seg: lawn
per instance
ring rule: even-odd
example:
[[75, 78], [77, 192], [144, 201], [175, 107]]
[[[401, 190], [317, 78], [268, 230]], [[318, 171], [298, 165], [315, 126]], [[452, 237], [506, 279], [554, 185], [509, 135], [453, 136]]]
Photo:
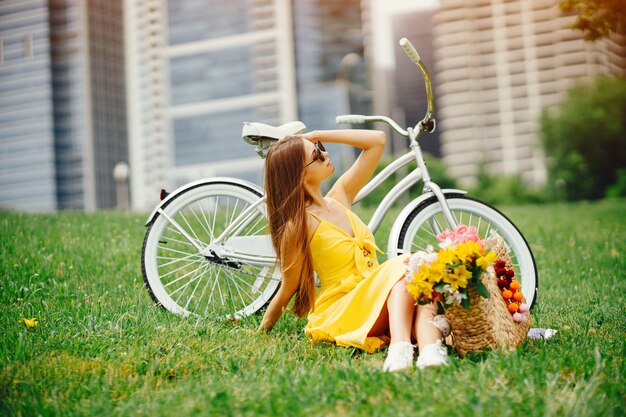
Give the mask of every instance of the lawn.
[[[606, 200], [601, 202], [510, 207], [502, 209], [528, 237], [539, 268], [539, 299], [533, 312], [534, 326], [560, 330], [551, 340], [527, 341], [520, 349], [506, 354], [493, 352], [465, 357], [451, 356], [451, 367], [388, 374], [380, 372], [385, 353], [368, 354], [327, 344], [311, 344], [302, 331], [305, 321], [288, 312], [269, 335], [255, 333], [261, 316], [254, 316], [236, 323], [182, 318], [155, 307], [142, 283], [140, 260], [145, 216], [115, 212], [38, 215], [0, 212], [1, 251], [0, 256], [0, 415], [137, 415], [141, 416], [232, 415], [307, 416], [317, 415], [400, 416], [406, 415], [479, 416], [626, 416], [625, 360], [626, 346], [626, 200]], [[20, 318], [37, 318], [38, 325], [28, 329]]]

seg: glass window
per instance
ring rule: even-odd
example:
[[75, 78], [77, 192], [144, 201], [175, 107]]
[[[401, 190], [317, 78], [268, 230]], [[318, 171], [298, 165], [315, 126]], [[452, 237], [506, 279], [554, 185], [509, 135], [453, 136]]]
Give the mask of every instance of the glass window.
[[252, 109], [243, 109], [220, 113], [175, 119], [173, 125], [175, 148], [175, 165], [183, 165], [203, 163], [250, 157], [254, 157], [256, 154], [251, 146], [244, 142], [241, 138], [242, 125], [244, 121], [256, 121], [256, 111]]

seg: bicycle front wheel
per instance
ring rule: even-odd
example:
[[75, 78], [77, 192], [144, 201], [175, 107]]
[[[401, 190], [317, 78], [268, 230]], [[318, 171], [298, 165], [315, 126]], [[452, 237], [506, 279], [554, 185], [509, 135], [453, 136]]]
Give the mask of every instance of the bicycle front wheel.
[[[276, 292], [280, 283], [280, 270], [275, 264], [264, 203], [251, 208], [263, 196], [257, 190], [237, 183], [223, 182], [203, 183], [184, 191], [165, 206], [152, 223], [146, 233], [142, 251], [142, 270], [145, 283], [153, 300], [171, 312], [185, 316], [192, 315], [236, 319], [251, 315], [266, 305]], [[248, 213], [231, 232], [217, 243], [216, 239], [249, 208]]]
[[[483, 202], [458, 194], [445, 196], [447, 203], [457, 222], [469, 226], [475, 226], [481, 237], [501, 236], [508, 247], [516, 278], [520, 281], [522, 291], [531, 309], [536, 302], [538, 282], [537, 271], [532, 252], [524, 237], [515, 225], [502, 213], [493, 207]], [[397, 246], [399, 252], [424, 250], [430, 245], [437, 249], [438, 241], [435, 236], [448, 226], [440, 205], [436, 197], [431, 197], [416, 207], [406, 218], [400, 231]]]

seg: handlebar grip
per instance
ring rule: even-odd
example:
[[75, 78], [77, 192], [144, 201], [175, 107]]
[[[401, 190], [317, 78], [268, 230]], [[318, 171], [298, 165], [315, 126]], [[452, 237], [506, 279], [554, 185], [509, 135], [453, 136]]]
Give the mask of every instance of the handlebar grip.
[[336, 123], [339, 124], [360, 124], [365, 123], [365, 116], [361, 115], [356, 115], [353, 114], [349, 115], [341, 115], [336, 117]]
[[419, 55], [417, 51], [407, 38], [402, 38], [399, 42], [400, 45], [403, 49], [410, 59], [416, 63], [420, 61], [421, 61], [421, 57]]

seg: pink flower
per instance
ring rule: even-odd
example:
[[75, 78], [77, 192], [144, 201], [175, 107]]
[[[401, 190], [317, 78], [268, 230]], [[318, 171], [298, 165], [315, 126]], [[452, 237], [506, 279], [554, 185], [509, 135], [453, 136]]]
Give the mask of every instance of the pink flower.
[[459, 224], [456, 229], [455, 232], [456, 235], [463, 235], [467, 233], [468, 229], [466, 225], [460, 224]]
[[449, 238], [453, 240], [455, 236], [455, 232], [452, 231], [448, 229], [437, 235], [437, 239], [441, 242], [442, 242]]

